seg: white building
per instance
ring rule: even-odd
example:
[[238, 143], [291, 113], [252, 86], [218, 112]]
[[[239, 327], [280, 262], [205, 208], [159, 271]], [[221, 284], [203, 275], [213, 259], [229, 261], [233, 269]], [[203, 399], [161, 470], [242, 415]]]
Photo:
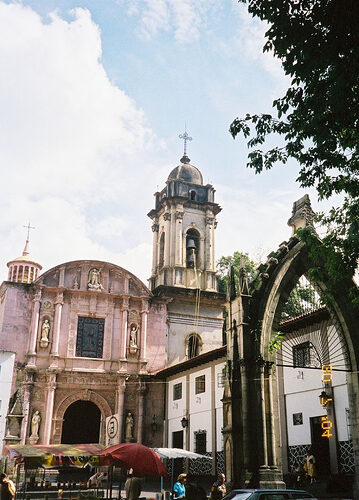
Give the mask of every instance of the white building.
[[348, 368], [348, 359], [336, 327], [333, 323], [327, 310], [323, 308], [317, 311], [309, 313], [282, 323], [280, 328], [285, 334], [281, 352], [277, 356], [280, 407], [283, 472], [294, 471], [297, 466], [303, 463], [306, 452], [311, 449], [316, 457], [318, 474], [324, 475], [342, 472], [354, 472], [354, 459], [351, 441], [349, 407], [346, 375]]
[[191, 461], [190, 469], [191, 473], [214, 474], [224, 470], [223, 442], [222, 430], [223, 422], [222, 400], [224, 385], [224, 377], [226, 348], [224, 346], [164, 369], [158, 372], [157, 377], [166, 380], [166, 398], [164, 446], [181, 448], [212, 457], [212, 461], [208, 460]]
[[10, 351], [6, 351], [0, 350], [0, 443], [2, 443], [5, 436], [6, 418], [7, 413], [10, 399], [12, 380], [15, 358], [15, 353]]

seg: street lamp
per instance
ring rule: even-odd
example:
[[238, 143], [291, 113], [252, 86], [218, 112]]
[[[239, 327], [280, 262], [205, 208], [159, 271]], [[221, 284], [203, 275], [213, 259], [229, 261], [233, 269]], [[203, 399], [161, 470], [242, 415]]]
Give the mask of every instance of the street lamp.
[[181, 420], [181, 424], [183, 428], [187, 428], [189, 423], [189, 419], [185, 416], [183, 416], [183, 418]]

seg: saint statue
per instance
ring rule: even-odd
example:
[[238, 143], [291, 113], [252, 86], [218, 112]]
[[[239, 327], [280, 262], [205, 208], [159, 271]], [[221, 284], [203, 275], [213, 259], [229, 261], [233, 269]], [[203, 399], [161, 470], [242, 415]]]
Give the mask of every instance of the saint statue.
[[50, 324], [48, 319], [45, 319], [42, 324], [41, 331], [41, 341], [48, 341], [49, 338]]
[[94, 268], [90, 270], [89, 274], [88, 285], [88, 289], [100, 291], [101, 290], [103, 290], [103, 287], [100, 282], [100, 272], [98, 269]]
[[130, 335], [129, 344], [131, 354], [136, 352], [138, 348], [137, 341], [137, 331], [138, 329], [136, 325], [134, 323], [131, 327], [130, 331]]
[[41, 418], [40, 414], [38, 410], [36, 410], [33, 414], [31, 422], [31, 437], [39, 437], [39, 428], [41, 420]]
[[133, 432], [134, 422], [133, 417], [131, 412], [129, 411], [127, 414], [125, 424], [125, 437], [126, 441], [130, 441], [133, 437]]

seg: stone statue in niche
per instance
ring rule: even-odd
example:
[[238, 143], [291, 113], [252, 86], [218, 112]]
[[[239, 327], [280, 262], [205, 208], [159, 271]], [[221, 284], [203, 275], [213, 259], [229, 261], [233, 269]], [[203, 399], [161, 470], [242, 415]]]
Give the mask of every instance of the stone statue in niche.
[[101, 291], [104, 289], [100, 281], [101, 275], [100, 277], [100, 272], [98, 269], [94, 268], [90, 270], [88, 280], [88, 289], [91, 290], [97, 291]]
[[125, 441], [128, 442], [132, 440], [133, 438], [133, 434], [134, 420], [131, 412], [129, 410], [126, 417], [125, 426]]
[[43, 322], [41, 328], [41, 333], [40, 346], [44, 348], [46, 348], [49, 342], [50, 323], [48, 319], [46, 317]]
[[135, 354], [137, 351], [138, 350], [137, 337], [138, 328], [136, 324], [132, 324], [130, 330], [129, 346], [129, 350], [131, 354]]
[[41, 418], [40, 414], [38, 410], [36, 410], [33, 414], [31, 422], [31, 435], [30, 437], [34, 440], [39, 438], [39, 428], [41, 420]]

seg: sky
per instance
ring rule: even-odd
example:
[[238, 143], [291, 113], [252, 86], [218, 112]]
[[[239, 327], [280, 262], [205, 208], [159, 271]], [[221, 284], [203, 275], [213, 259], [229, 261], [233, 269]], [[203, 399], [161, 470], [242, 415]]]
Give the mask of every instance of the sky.
[[257, 175], [246, 167], [248, 151], [243, 137], [233, 140], [228, 130], [233, 118], [250, 113], [270, 112], [272, 101], [283, 94], [289, 83], [278, 61], [262, 51], [266, 26], [250, 17], [244, 5], [232, 0], [27, 0], [19, 2], [0, 0], [0, 175], [1, 183], [0, 210], [0, 282], [7, 277], [6, 262], [22, 254], [26, 236], [25, 224], [31, 223], [30, 254], [45, 270], [64, 262], [80, 259], [96, 259], [111, 262], [131, 271], [146, 283], [151, 271], [152, 238], [151, 221], [146, 215], [154, 206], [154, 192], [163, 188], [170, 171], [178, 164], [183, 152], [183, 143], [179, 138], [185, 127], [193, 140], [187, 145], [191, 163], [201, 170], [205, 183], [212, 183], [216, 190], [216, 200], [222, 207], [216, 233], [216, 256], [229, 255], [238, 249], [256, 259], [263, 258], [292, 234], [287, 224], [293, 202], [309, 192], [314, 210], [322, 210], [313, 192], [300, 190], [295, 180], [298, 169], [294, 163]]

